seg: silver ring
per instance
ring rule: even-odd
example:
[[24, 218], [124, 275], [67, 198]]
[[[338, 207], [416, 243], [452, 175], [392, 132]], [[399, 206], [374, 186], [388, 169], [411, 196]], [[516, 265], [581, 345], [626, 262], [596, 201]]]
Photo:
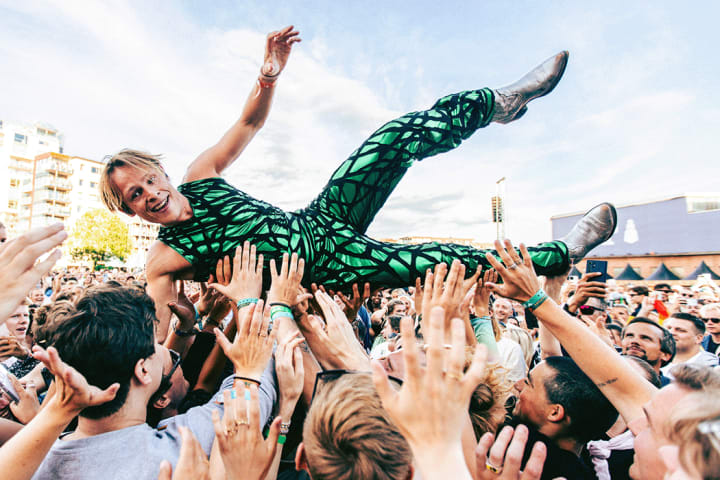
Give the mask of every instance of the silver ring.
[[513, 270], [518, 268], [518, 267], [517, 263], [514, 263], [508, 267], [509, 270]]

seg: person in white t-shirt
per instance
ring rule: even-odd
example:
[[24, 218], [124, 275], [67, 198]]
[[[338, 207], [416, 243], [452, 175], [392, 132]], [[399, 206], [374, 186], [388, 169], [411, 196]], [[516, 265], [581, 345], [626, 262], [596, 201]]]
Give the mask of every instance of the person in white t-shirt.
[[664, 322], [664, 326], [674, 337], [676, 344], [676, 354], [671, 363], [661, 368], [663, 375], [672, 378], [670, 371], [674, 366], [681, 364], [693, 364], [711, 366], [718, 366], [718, 357], [712, 353], [705, 351], [701, 345], [705, 332], [705, 325], [703, 321], [692, 315], [687, 313], [676, 313]]

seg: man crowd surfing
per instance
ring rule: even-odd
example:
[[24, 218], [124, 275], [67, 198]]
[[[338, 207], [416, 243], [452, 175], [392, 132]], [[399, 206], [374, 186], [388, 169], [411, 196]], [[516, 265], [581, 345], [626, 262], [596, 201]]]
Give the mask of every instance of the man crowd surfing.
[[[86, 268], [53, 270], [67, 234], [62, 224], [40, 228], [8, 240], [0, 227], [0, 479], [316, 479], [720, 479], [720, 302], [713, 282], [684, 286], [601, 283], [592, 272], [568, 282], [569, 267], [614, 232], [614, 208], [597, 206], [567, 238], [533, 247], [496, 241], [495, 251], [471, 251], [439, 243], [407, 251], [369, 239], [363, 232], [412, 161], [445, 151], [490, 122], [507, 123], [524, 115], [529, 102], [552, 91], [566, 67], [567, 52], [555, 56], [514, 84], [499, 90], [483, 89], [445, 97], [430, 110], [406, 115], [380, 128], [344, 165], [361, 180], [338, 170], [319, 198], [295, 217], [244, 196], [219, 178], [265, 121], [275, 83], [299, 34], [291, 27], [269, 34], [263, 69], [239, 123], [192, 164], [180, 189], [169, 186], [156, 156], [126, 150], [109, 161], [100, 187], [107, 207], [165, 225], [145, 270], [93, 272]], [[444, 115], [450, 132], [464, 114], [469, 125], [453, 143], [443, 143]], [[223, 205], [242, 207], [242, 201], [253, 207], [240, 219], [229, 219]], [[433, 122], [435, 147], [426, 147], [424, 122]], [[365, 194], [348, 199], [349, 184]], [[385, 180], [391, 183], [378, 193], [371, 187]], [[371, 159], [364, 156], [371, 147], [381, 152]], [[412, 142], [400, 141], [412, 130]], [[213, 243], [208, 235], [226, 235]]]

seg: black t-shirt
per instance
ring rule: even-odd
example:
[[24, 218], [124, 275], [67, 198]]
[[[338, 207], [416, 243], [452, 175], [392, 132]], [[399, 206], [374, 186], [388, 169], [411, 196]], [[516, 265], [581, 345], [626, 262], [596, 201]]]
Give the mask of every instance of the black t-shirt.
[[[541, 478], [541, 480], [551, 480], [558, 477], [563, 477], [568, 480], [597, 480], [594, 472], [587, 467], [578, 456], [571, 452], [560, 448], [550, 439], [532, 427], [528, 426], [529, 431], [529, 435], [525, 450], [523, 461], [523, 468], [529, 457], [533, 446], [538, 441], [543, 442], [547, 448], [547, 454]], [[514, 427], [521, 422], [513, 418], [508, 424]]]
[[714, 354], [718, 351], [719, 350], [717, 350], [720, 345], [719, 343], [715, 343], [713, 340], [712, 336], [708, 336], [708, 344], [706, 349], [705, 347], [705, 350]]

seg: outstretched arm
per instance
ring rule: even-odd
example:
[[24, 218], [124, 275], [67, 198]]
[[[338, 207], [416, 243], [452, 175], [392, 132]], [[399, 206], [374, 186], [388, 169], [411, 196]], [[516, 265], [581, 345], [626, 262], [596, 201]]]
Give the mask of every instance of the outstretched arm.
[[[580, 368], [590, 377], [627, 423], [644, 416], [642, 408], [656, 392], [656, 388], [633, 369], [629, 369], [618, 353], [582, 324], [571, 317], [551, 299], [547, 299], [534, 310], [534, 314], [561, 343]], [[496, 249], [502, 260], [502, 264], [489, 254], [485, 257], [503, 278], [504, 284], [491, 284], [490, 289], [502, 296], [524, 302], [534, 296], [540, 289], [540, 283], [535, 273], [526, 248], [521, 244], [522, 260], [518, 256], [508, 239], [504, 246], [496, 241]], [[513, 264], [517, 267], [505, 268]]]
[[225, 134], [217, 144], [204, 151], [189, 167], [185, 177], [184, 182], [219, 176], [241, 153], [264, 123], [270, 110], [276, 81], [286, 64], [293, 44], [301, 41], [298, 31], [294, 30], [292, 25], [280, 31], [272, 32], [267, 36], [265, 55], [259, 78], [255, 84], [246, 103], [240, 118]]

